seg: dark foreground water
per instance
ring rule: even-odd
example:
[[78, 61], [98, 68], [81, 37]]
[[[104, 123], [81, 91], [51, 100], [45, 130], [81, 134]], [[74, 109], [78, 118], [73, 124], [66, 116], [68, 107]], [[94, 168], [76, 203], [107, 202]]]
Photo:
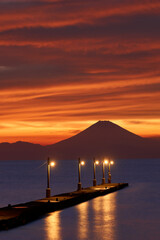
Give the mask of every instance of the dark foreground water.
[[[0, 232], [0, 240], [144, 240], [160, 240], [160, 160], [118, 160], [111, 169], [113, 182], [129, 182], [129, 187], [117, 192], [101, 197], [96, 198], [92, 200], [67, 209], [49, 214], [38, 220], [18, 228], [7, 231]], [[45, 197], [46, 179], [46, 165], [41, 161], [0, 161], [0, 207], [10, 204], [20, 203]], [[77, 187], [77, 161], [59, 161], [51, 172], [51, 182], [52, 194], [55, 194], [75, 190]], [[82, 183], [84, 187], [90, 186], [92, 183], [93, 173], [91, 160], [82, 169]], [[102, 171], [101, 166], [98, 166], [96, 170], [98, 183], [101, 183]]]

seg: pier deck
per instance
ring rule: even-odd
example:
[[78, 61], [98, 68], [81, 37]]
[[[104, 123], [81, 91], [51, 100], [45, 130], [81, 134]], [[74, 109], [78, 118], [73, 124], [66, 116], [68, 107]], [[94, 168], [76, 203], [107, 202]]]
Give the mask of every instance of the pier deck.
[[77, 191], [56, 195], [49, 198], [45, 198], [29, 202], [19, 204], [2, 208], [0, 208], [0, 230], [7, 230], [27, 223], [37, 219], [41, 217], [47, 213], [52, 212], [59, 210], [76, 205], [77, 204], [84, 202], [99, 196], [105, 195], [112, 192], [119, 190], [129, 185], [127, 184], [129, 183], [109, 183], [111, 184], [96, 185], [98, 186], [85, 188], [79, 191]]

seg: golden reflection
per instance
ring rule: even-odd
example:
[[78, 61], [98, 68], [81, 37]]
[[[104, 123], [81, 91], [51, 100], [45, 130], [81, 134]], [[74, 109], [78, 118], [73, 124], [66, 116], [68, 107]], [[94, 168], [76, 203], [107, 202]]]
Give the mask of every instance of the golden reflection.
[[88, 215], [88, 210], [89, 202], [86, 202], [82, 203], [76, 206], [76, 207], [78, 211], [79, 216], [78, 217], [78, 238], [79, 240], [82, 239], [87, 239], [88, 237], [89, 222]]
[[45, 222], [46, 236], [45, 240], [60, 240], [61, 238], [60, 220], [60, 213], [61, 212], [58, 211], [54, 212], [50, 214], [49, 215], [49, 216], [45, 218]]
[[116, 193], [112, 193], [105, 196], [99, 197], [87, 202], [85, 202], [76, 206], [76, 208], [78, 211], [78, 218], [77, 235], [79, 240], [89, 239], [93, 239], [96, 235], [98, 240], [99, 239], [107, 239], [116, 240], [117, 223], [116, 218]]
[[108, 238], [106, 239], [112, 239], [112, 240], [116, 239], [116, 216], [116, 193], [112, 193], [102, 197], [95, 198], [93, 201], [94, 219], [94, 227], [96, 232], [99, 232], [100, 236], [102, 234], [101, 238], [106, 237]]

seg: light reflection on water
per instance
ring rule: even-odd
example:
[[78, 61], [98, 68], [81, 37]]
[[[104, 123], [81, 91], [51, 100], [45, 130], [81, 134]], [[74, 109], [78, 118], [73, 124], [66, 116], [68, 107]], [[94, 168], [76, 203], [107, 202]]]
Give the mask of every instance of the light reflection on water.
[[[7, 231], [0, 232], [0, 240], [78, 240], [152, 240], [159, 240], [160, 232], [159, 224], [160, 220], [160, 165], [160, 160], [140, 160], [127, 160], [117, 161], [112, 170], [113, 182], [129, 182], [129, 187], [117, 192], [105, 196], [99, 197], [73, 207], [49, 214], [38, 220], [26, 225]], [[46, 180], [46, 167], [38, 168], [43, 162], [36, 161], [0, 161], [0, 187], [1, 191], [0, 206], [4, 206], [10, 204], [34, 200], [45, 196]], [[51, 175], [51, 186], [54, 194], [66, 192], [75, 190], [77, 186], [77, 162], [73, 161], [62, 161], [57, 163], [56, 167]], [[82, 183], [83, 187], [92, 185], [92, 169], [91, 162], [88, 162], [82, 172]], [[101, 182], [101, 171], [97, 169], [97, 177], [98, 183]]]
[[60, 240], [61, 238], [61, 229], [60, 212], [58, 211], [56, 212], [55, 212], [51, 214], [49, 214], [49, 216], [45, 218], [45, 228], [44, 226], [46, 233], [46, 239], [51, 240], [49, 239]]
[[89, 224], [89, 219], [88, 214], [89, 208], [88, 210], [89, 204], [90, 203], [86, 202], [76, 206], [76, 208], [78, 211], [78, 226], [77, 231], [78, 231], [77, 235], [80, 240], [82, 239], [86, 239], [88, 234]]
[[[97, 198], [98, 199], [94, 199], [93, 204], [93, 208], [95, 216], [94, 226], [95, 228], [96, 233], [101, 233], [103, 238], [105, 239], [105, 237], [113, 240], [115, 239], [116, 220], [116, 201], [115, 194], [111, 194], [106, 196]], [[98, 201], [95, 201], [96, 200]]]
[[[88, 220], [87, 224], [88, 228], [86, 228], [86, 232], [88, 233], [88, 229], [92, 229], [94, 235], [94, 239], [96, 239], [95, 237], [96, 235], [98, 240], [98, 238], [105, 239], [115, 239], [116, 219], [116, 203], [115, 194], [105, 196], [96, 198], [91, 201], [91, 206], [87, 203], [83, 203], [84, 205], [87, 204], [88, 208], [88, 212], [81, 211], [81, 206], [78, 206], [80, 215], [86, 214], [87, 216], [84, 218]], [[83, 238], [82, 230], [81, 229], [80, 239], [86, 239], [88, 238]], [[79, 220], [80, 222], [80, 217]]]
[[[63, 211], [51, 213], [44, 219], [45, 223], [45, 236], [46, 236], [45, 240], [67, 240], [68, 236], [67, 232], [71, 233], [70, 234], [70, 240], [74, 239], [83, 240], [93, 239], [116, 240], [116, 230], [117, 226], [116, 217], [116, 193], [114, 193], [109, 195], [97, 198], [87, 202], [82, 203], [78, 205], [74, 208], [64, 209]], [[76, 218], [76, 222], [72, 218], [72, 210], [75, 212], [73, 214]], [[67, 223], [63, 224], [64, 218]], [[70, 223], [71, 220], [71, 225]], [[73, 229], [72, 227], [73, 224]]]

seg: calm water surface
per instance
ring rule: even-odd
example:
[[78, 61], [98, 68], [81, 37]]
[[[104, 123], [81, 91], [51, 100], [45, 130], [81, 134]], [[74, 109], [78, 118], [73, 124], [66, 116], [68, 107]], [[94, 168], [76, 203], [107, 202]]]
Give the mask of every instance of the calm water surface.
[[[160, 240], [160, 160], [118, 160], [111, 169], [113, 182], [129, 182], [129, 187], [117, 192], [106, 195], [64, 210], [51, 213], [40, 219], [29, 224], [7, 231], [0, 232], [0, 240], [100, 240], [152, 240]], [[46, 179], [46, 166], [43, 161], [0, 161], [0, 186], [1, 190], [0, 201], [0, 208], [9, 204], [20, 203], [45, 197]], [[75, 190], [77, 186], [77, 161], [59, 161], [51, 172], [51, 182], [52, 194], [55, 194]], [[93, 173], [91, 160], [82, 168], [82, 183], [84, 187], [90, 186], [92, 183]], [[102, 168], [98, 165], [96, 173], [98, 183], [101, 183]]]

